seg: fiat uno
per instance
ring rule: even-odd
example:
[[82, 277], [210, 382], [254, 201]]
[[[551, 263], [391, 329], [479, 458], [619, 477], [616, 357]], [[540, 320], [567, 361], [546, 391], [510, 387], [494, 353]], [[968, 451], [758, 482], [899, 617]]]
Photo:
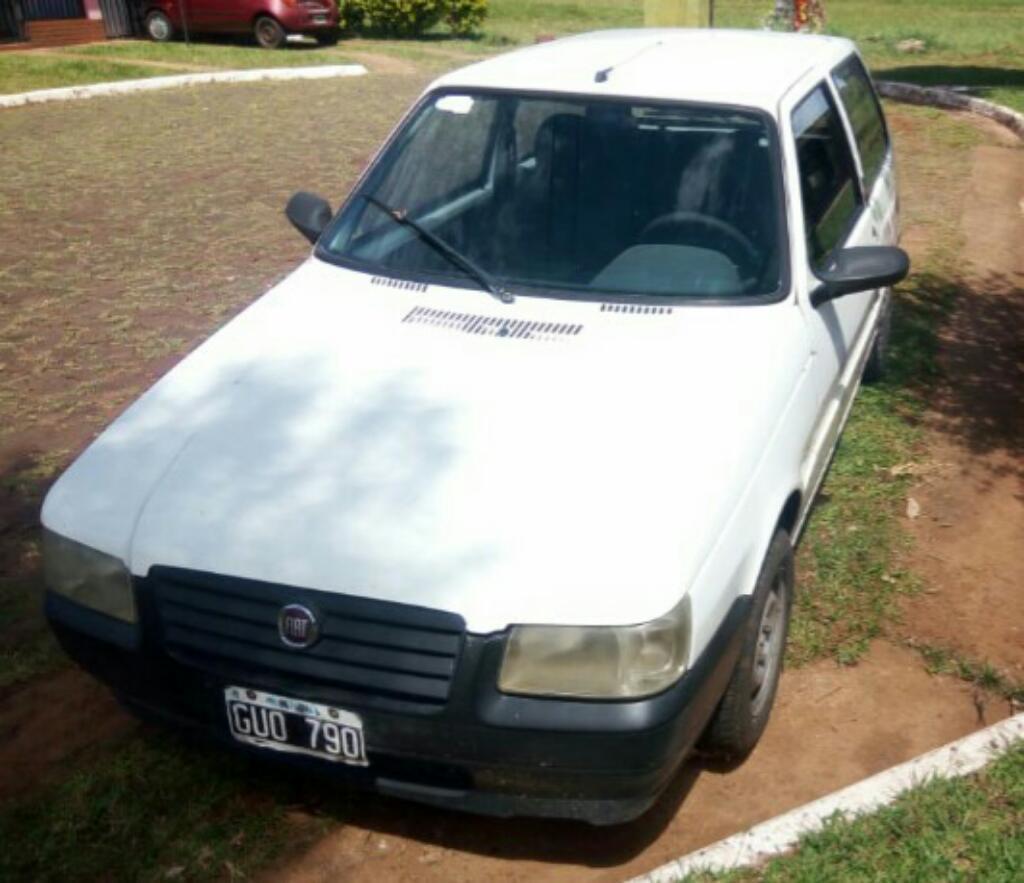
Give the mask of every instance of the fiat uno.
[[891, 286], [904, 277], [891, 142], [875, 90], [855, 47], [843, 39], [750, 32], [639, 30], [589, 34], [516, 51], [440, 77], [408, 112], [336, 213], [323, 198], [299, 192], [286, 207], [289, 220], [316, 246], [308, 260], [164, 376], [93, 443], [52, 487], [42, 511], [48, 616], [65, 649], [138, 713], [196, 727], [241, 749], [334, 771], [385, 794], [486, 814], [570, 817], [606, 825], [635, 818], [654, 802], [694, 746], [738, 758], [751, 751], [765, 727], [779, 680], [794, 589], [793, 549], [861, 381], [884, 369]]

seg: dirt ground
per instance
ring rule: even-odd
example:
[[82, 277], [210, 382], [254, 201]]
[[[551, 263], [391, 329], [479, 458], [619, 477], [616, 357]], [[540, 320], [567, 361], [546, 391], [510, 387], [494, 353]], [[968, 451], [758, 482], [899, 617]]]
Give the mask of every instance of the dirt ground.
[[272, 870], [263, 879], [291, 883], [337, 881], [620, 880], [660, 865], [666, 861], [968, 733], [1007, 714], [1005, 702], [980, 712], [970, 687], [950, 679], [928, 676], [914, 652], [879, 641], [863, 663], [852, 669], [841, 669], [831, 662], [818, 663], [786, 675], [765, 737], [746, 763], [731, 769], [690, 761], [651, 812], [629, 825], [606, 829], [565, 822], [482, 819], [369, 797], [358, 814], [288, 867]]
[[71, 668], [35, 682], [31, 689], [14, 690], [6, 697], [0, 696], [0, 801], [21, 796], [39, 785], [69, 756], [98, 745], [137, 726], [134, 720], [119, 707], [106, 688], [77, 668]]
[[[280, 215], [287, 196], [297, 188], [320, 190], [336, 201], [426, 78], [422, 73], [384, 69], [363, 81], [245, 86], [107, 100], [101, 116], [92, 102], [0, 114], [0, 144], [19, 175], [0, 180], [0, 582], [37, 585], [36, 512], [48, 482], [93, 435], [183, 353], [298, 262], [306, 248]], [[877, 640], [863, 662], [849, 669], [825, 661], [785, 674], [776, 710], [764, 740], [747, 762], [731, 769], [691, 760], [654, 810], [633, 824], [604, 831], [575, 824], [481, 819], [368, 796], [337, 820], [336, 829], [304, 855], [267, 873], [266, 880], [315, 881], [338, 880], [621, 879], [1005, 717], [1009, 705], [956, 679], [928, 675], [918, 654], [894, 640]], [[1022, 393], [1024, 151], [983, 125], [964, 205], [941, 209], [962, 212], [965, 263], [959, 307], [944, 336], [942, 356], [949, 380], [935, 394], [913, 495], [921, 514], [907, 521], [915, 546], [907, 566], [920, 576], [927, 591], [909, 604], [897, 637], [942, 644], [1024, 680], [1024, 584], [1020, 551], [1024, 546], [1024, 445]], [[75, 670], [63, 670], [0, 693], [0, 800], [22, 794], [67, 759], [135, 726], [101, 688]], [[904, 175], [905, 216], [912, 219], [937, 210], [930, 180]], [[917, 122], [894, 107], [890, 112], [896, 136], [912, 149]], [[914, 253], [928, 248], [927, 234], [915, 227], [906, 241]]]
[[965, 263], [962, 282], [966, 294], [942, 334], [943, 382], [934, 396], [927, 418], [929, 444], [918, 465], [922, 480], [910, 491], [920, 513], [908, 522], [915, 542], [908, 566], [923, 579], [926, 591], [906, 604], [905, 633], [915, 639], [949, 649], [974, 660], [989, 662], [1015, 683], [1024, 681], [1024, 375], [1024, 150], [1018, 140], [993, 124], [984, 126], [987, 138], [973, 150], [968, 199], [962, 218]]

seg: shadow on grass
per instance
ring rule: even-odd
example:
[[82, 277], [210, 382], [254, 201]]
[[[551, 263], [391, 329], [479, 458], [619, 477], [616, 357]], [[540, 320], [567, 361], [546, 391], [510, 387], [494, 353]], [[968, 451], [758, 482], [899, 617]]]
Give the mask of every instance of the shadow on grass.
[[[190, 33], [188, 40], [179, 35], [174, 39], [174, 43], [184, 46], [211, 46], [230, 47], [248, 49], [259, 49], [258, 45], [252, 35], [244, 34]], [[289, 40], [276, 50], [261, 50], [268, 53], [285, 51], [306, 52], [323, 48], [313, 37], [305, 37], [302, 41]]]
[[932, 428], [979, 456], [1001, 451], [1010, 455], [1001, 465], [992, 467], [996, 475], [1016, 474], [1024, 477], [1024, 469], [1010, 464], [1024, 457], [1024, 412], [1019, 403], [1024, 384], [1024, 361], [1021, 356], [1020, 329], [1024, 327], [1024, 279], [993, 272], [967, 286], [935, 273], [915, 274], [901, 295], [894, 318], [893, 369], [889, 383], [900, 385], [916, 393], [927, 402]]
[[[0, 853], [0, 876], [10, 879], [59, 880], [211, 879], [248, 873], [296, 855], [329, 831], [350, 824], [379, 836], [366, 836], [366, 849], [376, 851], [378, 837], [397, 836], [431, 847], [505, 859], [575, 864], [593, 868], [613, 867], [631, 859], [661, 835], [701, 774], [723, 772], [715, 764], [689, 760], [653, 809], [633, 823], [604, 829], [571, 821], [477, 817], [384, 797], [357, 788], [340, 772], [271, 755], [238, 754], [186, 732], [166, 732], [147, 725], [65, 776], [0, 810], [0, 838], [22, 847]], [[349, 858], [354, 864], [363, 859], [357, 846]]]
[[514, 42], [503, 35], [489, 34], [485, 32], [475, 32], [464, 34], [458, 34], [448, 31], [430, 31], [419, 35], [398, 33], [383, 28], [367, 27], [358, 31], [342, 30], [342, 37], [350, 39], [367, 39], [392, 41], [408, 44], [422, 43], [433, 44], [441, 44], [459, 42], [470, 42], [485, 45], [510, 45]]
[[47, 628], [42, 612], [43, 585], [39, 554], [39, 531], [38, 514], [43, 496], [55, 476], [55, 467], [30, 454], [14, 460], [0, 475], [0, 698], [15, 685], [66, 664]]
[[971, 65], [909, 65], [877, 68], [873, 73], [878, 79], [915, 84], [923, 86], [966, 87], [970, 93], [983, 97], [994, 89], [1011, 89], [1024, 90], [1024, 68], [991, 67]]

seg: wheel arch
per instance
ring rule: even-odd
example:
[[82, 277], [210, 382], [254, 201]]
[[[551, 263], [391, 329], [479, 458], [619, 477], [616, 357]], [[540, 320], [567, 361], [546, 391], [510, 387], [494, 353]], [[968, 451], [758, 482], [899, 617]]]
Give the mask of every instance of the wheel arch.
[[795, 546], [796, 540], [795, 532], [800, 524], [800, 515], [802, 510], [803, 494], [801, 490], [795, 489], [790, 493], [783, 506], [776, 523], [776, 530], [781, 529], [785, 530]]
[[252, 14], [249, 23], [251, 30], [260, 19], [267, 18], [272, 20], [281, 27], [284, 32], [288, 30], [282, 22], [279, 16], [273, 12], [271, 6], [267, 5], [260, 8]]

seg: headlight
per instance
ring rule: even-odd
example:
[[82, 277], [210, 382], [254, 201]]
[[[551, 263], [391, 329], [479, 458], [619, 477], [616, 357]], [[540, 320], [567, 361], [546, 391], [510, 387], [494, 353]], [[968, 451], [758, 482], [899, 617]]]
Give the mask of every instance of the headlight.
[[687, 666], [690, 638], [690, 605], [688, 596], [667, 615], [647, 623], [622, 627], [594, 627], [527, 625], [513, 627], [507, 642], [498, 687], [505, 693], [603, 699], [624, 699], [642, 697], [662, 691], [678, 680]]
[[45, 582], [49, 589], [82, 605], [127, 622], [136, 622], [136, 609], [130, 575], [127, 568], [119, 559], [88, 547], [48, 530], [43, 530], [43, 558]]

